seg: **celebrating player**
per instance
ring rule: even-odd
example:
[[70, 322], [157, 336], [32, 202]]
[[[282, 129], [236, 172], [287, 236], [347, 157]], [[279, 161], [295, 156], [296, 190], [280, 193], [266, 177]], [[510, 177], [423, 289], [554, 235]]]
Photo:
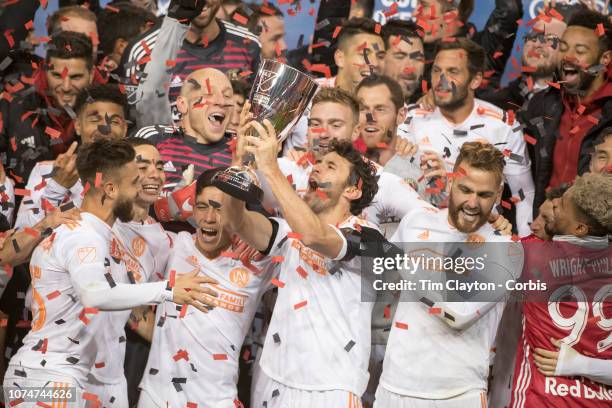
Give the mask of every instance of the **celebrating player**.
[[554, 220], [548, 226], [554, 236], [551, 243], [526, 245], [526, 271], [544, 280], [551, 286], [544, 299], [527, 296], [523, 306], [523, 334], [517, 355], [511, 406], [515, 408], [560, 406], [569, 407], [609, 407], [612, 393], [612, 344], [610, 333], [612, 310], [609, 267], [612, 263], [612, 254], [608, 240], [612, 223], [609, 197], [612, 197], [612, 179], [604, 175], [591, 173], [577, 178], [574, 183], [562, 196], [553, 201]]
[[356, 217], [372, 200], [377, 190], [375, 171], [348, 142], [333, 142], [310, 173], [307, 191], [302, 201], [279, 168], [276, 156], [279, 148], [276, 133], [270, 122], [266, 120], [263, 126], [255, 121], [249, 123], [262, 137], [247, 137], [247, 151], [254, 154], [258, 169], [267, 180], [286, 219], [267, 218], [258, 213], [245, 210], [244, 204], [234, 199], [228, 199], [226, 220], [230, 229], [255, 248], [272, 256], [281, 257], [278, 297], [267, 334], [260, 364], [262, 372], [256, 384], [251, 406], [283, 407], [301, 404], [330, 407], [361, 406], [360, 399], [368, 381], [368, 361], [370, 350], [370, 324], [372, 304], [361, 301], [361, 290], [359, 242], [365, 234], [380, 236], [368, 223]]
[[272, 271], [268, 258], [247, 267], [236, 257], [227, 254], [231, 245], [231, 233], [224, 227], [223, 212], [226, 195], [210, 183], [220, 169], [206, 170], [197, 180], [194, 217], [198, 227], [194, 236], [184, 231], [175, 236], [173, 249], [165, 273], [195, 271], [215, 279], [219, 283], [212, 286], [219, 294], [215, 309], [206, 314], [187, 307], [178, 310], [173, 302], [167, 301], [158, 307], [156, 313], [156, 325], [146, 370], [141, 385], [142, 391], [138, 407], [148, 408], [172, 406], [183, 407], [192, 402], [203, 403], [212, 407], [236, 407], [237, 394], [238, 365], [241, 347], [264, 288], [268, 285]]
[[189, 304], [206, 311], [204, 304], [210, 303], [202, 293], [208, 290], [199, 286], [211, 280], [190, 274], [177, 277], [174, 282], [164, 281], [131, 286], [117, 280], [122, 276], [129, 276], [125, 264], [111, 250], [112, 226], [115, 220], [130, 221], [133, 216], [133, 203], [138, 193], [140, 185], [134, 150], [127, 142], [101, 139], [84, 146], [80, 152], [76, 164], [81, 179], [87, 183], [80, 223], [62, 225], [35, 249], [30, 265], [32, 277], [32, 329], [24, 339], [24, 344], [10, 361], [5, 378], [5, 387], [49, 387], [62, 388], [73, 387], [78, 396], [75, 406], [81, 405], [80, 397], [96, 357], [99, 335], [103, 333], [109, 316], [100, 310], [122, 310], [145, 304], [156, 304], [168, 298], [179, 304]]
[[[486, 402], [486, 394], [490, 351], [504, 307], [504, 294], [500, 291], [495, 302], [431, 302], [427, 305], [410, 298], [408, 292], [402, 293], [404, 301], [399, 301], [388, 343], [380, 383], [376, 395], [375, 408], [428, 407], [482, 407]], [[486, 221], [502, 193], [504, 160], [503, 154], [492, 145], [475, 142], [468, 142], [463, 144], [455, 165], [455, 175], [450, 182], [449, 209], [439, 210], [434, 208], [416, 209], [405, 215], [391, 240], [395, 242], [413, 242], [435, 251], [436, 243], [447, 242], [498, 243], [488, 251], [487, 275], [500, 274], [507, 279], [518, 279], [522, 266], [522, 253], [519, 247], [513, 256], [511, 238], [496, 233]], [[461, 246], [462, 256], [470, 256], [470, 246]], [[443, 275], [434, 270], [435, 275]]]
[[398, 135], [407, 139], [418, 146], [419, 154], [434, 153], [445, 162], [445, 166], [438, 170], [451, 172], [462, 144], [468, 141], [487, 141], [504, 153], [507, 164], [504, 169], [504, 175], [516, 200], [516, 213], [518, 233], [522, 236], [530, 234], [528, 224], [531, 220], [534, 187], [524, 139], [520, 130], [510, 117], [498, 108], [474, 97], [475, 91], [482, 83], [485, 57], [483, 49], [468, 39], [459, 38], [451, 42], [441, 42], [432, 67], [432, 85], [436, 108], [433, 112], [416, 108], [409, 111], [406, 123], [398, 128]]

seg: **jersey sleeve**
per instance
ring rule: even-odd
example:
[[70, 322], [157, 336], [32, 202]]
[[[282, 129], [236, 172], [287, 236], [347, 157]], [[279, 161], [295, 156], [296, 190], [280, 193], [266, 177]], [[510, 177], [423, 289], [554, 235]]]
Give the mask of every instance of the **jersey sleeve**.
[[379, 189], [373, 200], [371, 205], [366, 211], [370, 222], [378, 223], [378, 216], [382, 214], [400, 219], [404, 217], [409, 211], [425, 206], [430, 206], [428, 203], [421, 199], [417, 192], [400, 178], [396, 175], [383, 171], [380, 175], [378, 183]]
[[58, 259], [63, 259], [71, 278], [72, 283], [81, 301], [85, 307], [91, 307], [103, 310], [124, 310], [147, 304], [158, 304], [165, 300], [172, 300], [172, 291], [166, 289], [167, 281], [139, 284], [135, 285], [118, 283], [114, 281], [109, 271], [105, 265], [110, 258], [109, 249], [109, 243], [100, 237], [84, 230], [82, 231], [75, 231], [61, 241], [61, 245], [58, 249]]
[[46, 186], [42, 188], [37, 188], [44, 181], [40, 165], [36, 165], [31, 172], [26, 185], [25, 188], [29, 192], [29, 196], [25, 197], [21, 203], [17, 212], [15, 227], [18, 228], [30, 227], [36, 224], [44, 218], [45, 212], [42, 208], [43, 190]]
[[285, 252], [287, 244], [289, 241], [289, 234], [291, 233], [291, 229], [288, 223], [284, 219], [275, 217], [270, 217], [269, 219], [272, 224], [273, 229], [272, 234], [270, 238], [269, 244], [265, 251], [260, 252], [271, 257], [282, 255]]

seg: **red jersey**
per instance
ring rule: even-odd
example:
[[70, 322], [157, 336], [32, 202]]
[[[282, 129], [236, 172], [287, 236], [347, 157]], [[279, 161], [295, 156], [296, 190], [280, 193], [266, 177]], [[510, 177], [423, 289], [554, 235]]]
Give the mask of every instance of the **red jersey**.
[[523, 307], [523, 334], [518, 346], [511, 404], [511, 408], [545, 408], [552, 407], [583, 408], [610, 407], [612, 403], [612, 387], [596, 383], [584, 377], [548, 377], [539, 372], [534, 362], [533, 352], [536, 347], [555, 351], [550, 339], [559, 339], [583, 355], [600, 359], [612, 359], [612, 246], [601, 249], [588, 248], [565, 242], [551, 242], [543, 243], [531, 242], [525, 244], [525, 265], [523, 275], [532, 280], [538, 279], [547, 283], [548, 289], [544, 294], [527, 294]]

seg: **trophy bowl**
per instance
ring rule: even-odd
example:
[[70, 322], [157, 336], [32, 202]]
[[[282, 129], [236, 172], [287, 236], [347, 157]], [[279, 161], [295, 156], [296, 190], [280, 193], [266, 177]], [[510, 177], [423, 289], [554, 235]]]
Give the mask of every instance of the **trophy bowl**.
[[[294, 68], [274, 60], [264, 59], [261, 63], [253, 84], [249, 97], [254, 120], [261, 122], [265, 119], [269, 120], [276, 131], [278, 140], [281, 142], [285, 140], [308, 106], [319, 88], [316, 82], [308, 75]], [[263, 194], [256, 175], [250, 165], [253, 159], [248, 157], [242, 166], [233, 166], [214, 176], [213, 185], [236, 198], [251, 203], [261, 202]]]

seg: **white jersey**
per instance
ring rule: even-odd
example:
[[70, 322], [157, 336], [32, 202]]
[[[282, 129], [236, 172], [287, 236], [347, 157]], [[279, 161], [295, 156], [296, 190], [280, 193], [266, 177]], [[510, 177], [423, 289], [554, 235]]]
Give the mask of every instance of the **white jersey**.
[[[115, 282], [131, 284], [163, 280], [165, 268], [171, 247], [171, 240], [158, 222], [148, 218], [145, 223], [135, 222], [124, 223], [118, 220], [114, 223], [110, 246], [111, 272]], [[99, 381], [106, 384], [113, 384], [122, 383], [124, 376], [124, 365], [126, 346], [125, 326], [130, 316], [131, 310], [101, 312], [108, 319], [104, 325], [104, 331], [97, 337], [98, 343], [98, 351], [95, 364], [90, 373]]]
[[207, 407], [233, 407], [237, 394], [238, 367], [241, 347], [254, 315], [260, 298], [273, 273], [273, 268], [269, 258], [252, 264], [263, 272], [257, 276], [242, 265], [241, 261], [224, 256], [209, 260], [196, 248], [194, 236], [182, 231], [176, 236], [166, 271], [173, 271], [177, 274], [187, 273], [197, 268], [202, 274], [212, 277], [220, 283], [210, 286], [220, 295], [215, 299], [217, 306], [206, 314], [192, 307], [185, 310], [171, 302], [165, 302], [156, 309], [156, 324], [146, 369], [140, 387], [161, 406], [184, 407], [191, 401]]
[[529, 235], [528, 223], [531, 219], [531, 212], [534, 188], [531, 176], [530, 162], [520, 124], [516, 122], [510, 124], [504, 111], [493, 105], [475, 98], [473, 111], [463, 123], [455, 125], [448, 121], [437, 107], [434, 111], [425, 110], [417, 107], [408, 111], [407, 117], [404, 123], [398, 127], [397, 133], [399, 137], [404, 138], [419, 147], [419, 152], [432, 151], [438, 154], [445, 161], [447, 172], [452, 172], [461, 147], [466, 142], [478, 141], [491, 144], [504, 153], [506, 158], [505, 175], [514, 197], [524, 199], [517, 204], [517, 217], [520, 235]]
[[[270, 256], [282, 256], [278, 295], [268, 330], [260, 363], [261, 368], [267, 376], [284, 385], [302, 390], [316, 391], [343, 390], [362, 396], [368, 383], [368, 367], [370, 348], [371, 317], [373, 304], [362, 299], [361, 271], [361, 258], [357, 256], [343, 262], [326, 258], [304, 245], [297, 239], [288, 235], [292, 230], [284, 219], [272, 218], [278, 225], [278, 230], [271, 246]], [[351, 217], [337, 227], [341, 229], [357, 229], [356, 225], [372, 227], [370, 223], [356, 217]], [[346, 243], [337, 258], [342, 259], [347, 253], [347, 241], [342, 231], [337, 232]], [[371, 300], [376, 296], [373, 292], [364, 287], [364, 296]]]
[[[426, 399], [442, 399], [451, 398], [470, 391], [486, 390], [489, 367], [490, 351], [493, 346], [498, 325], [506, 302], [501, 301], [470, 326], [462, 330], [452, 328], [436, 316], [431, 314], [428, 306], [420, 302], [405, 300], [398, 304], [386, 351], [380, 385], [387, 390], [400, 395]], [[396, 242], [430, 243], [429, 251], [435, 251], [436, 243], [478, 241], [506, 243], [497, 245], [486, 253], [489, 259], [494, 259], [511, 277], [519, 278], [522, 266], [522, 252], [519, 244], [512, 243], [509, 237], [498, 235], [488, 222], [473, 234], [465, 234], [452, 227], [448, 221], [448, 210], [426, 209], [413, 210], [403, 218], [391, 241]], [[468, 247], [462, 246], [462, 256], [469, 257], [470, 253]], [[518, 245], [517, 255], [509, 249]], [[491, 258], [493, 250], [497, 256]], [[483, 307], [488, 303], [480, 302]], [[504, 253], [497, 254], [498, 250]]]
[[[376, 164], [378, 183], [378, 190], [371, 204], [365, 209], [362, 215], [367, 221], [379, 227], [385, 224], [391, 224], [400, 220], [407, 212], [420, 207], [433, 207], [427, 201], [423, 200], [409, 184], [396, 175], [383, 171], [383, 167]], [[302, 196], [308, 189], [308, 180], [312, 169], [311, 165], [302, 166], [287, 158], [281, 157], [279, 161], [279, 167], [282, 173], [290, 179], [298, 195]], [[278, 205], [264, 177], [260, 177], [261, 186], [264, 191], [264, 207], [276, 209]], [[386, 236], [392, 235], [381, 231]]]
[[80, 207], [82, 202], [83, 186], [80, 179], [69, 189], [58, 184], [51, 176], [53, 169], [54, 161], [44, 161], [36, 163], [28, 179], [25, 189], [29, 191], [29, 196], [25, 196], [18, 209], [15, 225], [18, 228], [31, 227], [43, 219], [47, 213], [65, 203], [72, 201], [76, 207]]
[[106, 281], [105, 275], [110, 272], [110, 257], [109, 244], [112, 234], [111, 228], [99, 218], [85, 212], [80, 214], [82, 219], [78, 224], [65, 224], [59, 227], [35, 248], [30, 262], [33, 318], [31, 329], [23, 341], [23, 345], [11, 360], [11, 365], [23, 367], [26, 375], [28, 370], [47, 370], [62, 373], [75, 379], [82, 388], [86, 378], [94, 362], [97, 350], [95, 338], [101, 331], [105, 320], [102, 313], [94, 308], [85, 308], [79, 298], [79, 289], [86, 286], [92, 281]]
[[13, 180], [10, 177], [6, 176], [3, 184], [0, 184], [0, 212], [6, 219], [10, 226], [12, 225], [14, 210], [15, 201], [14, 184]]

